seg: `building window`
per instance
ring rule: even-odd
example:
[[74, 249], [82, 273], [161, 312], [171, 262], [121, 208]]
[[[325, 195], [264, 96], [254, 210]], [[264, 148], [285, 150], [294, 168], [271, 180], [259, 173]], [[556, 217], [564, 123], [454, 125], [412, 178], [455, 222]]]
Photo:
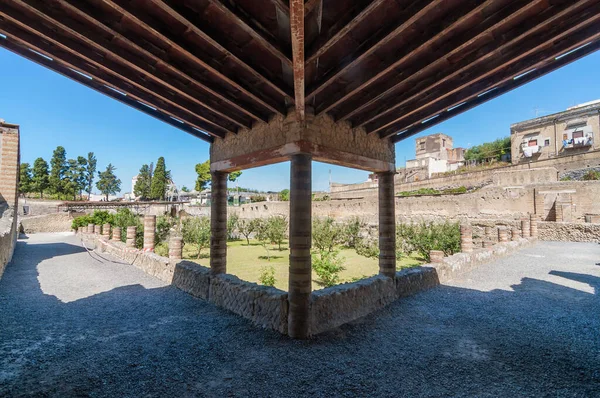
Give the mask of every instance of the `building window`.
[[537, 143], [537, 139], [533, 140], [528, 141], [528, 146], [535, 146], [539, 145]]
[[445, 147], [446, 145], [446, 140], [444, 139], [442, 139], [442, 147]]
[[550, 139], [545, 139], [544, 144], [544, 146], [550, 146]]
[[583, 131], [576, 131], [572, 133], [572, 137], [573, 139], [578, 138], [582, 138], [583, 136]]
[[419, 143], [420, 145], [420, 150], [425, 150], [425, 142], [421, 142]]

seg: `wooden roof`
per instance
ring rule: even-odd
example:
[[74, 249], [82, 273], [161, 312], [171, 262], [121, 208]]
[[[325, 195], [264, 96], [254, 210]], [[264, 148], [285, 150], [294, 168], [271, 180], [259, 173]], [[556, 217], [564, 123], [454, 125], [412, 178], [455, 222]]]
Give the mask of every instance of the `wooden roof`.
[[399, 141], [590, 53], [600, 47], [600, 0], [184, 0], [5, 0], [0, 3], [0, 46], [8, 49], [207, 141], [238, 131], [294, 107], [301, 118], [308, 106], [318, 114], [325, 112], [383, 138]]

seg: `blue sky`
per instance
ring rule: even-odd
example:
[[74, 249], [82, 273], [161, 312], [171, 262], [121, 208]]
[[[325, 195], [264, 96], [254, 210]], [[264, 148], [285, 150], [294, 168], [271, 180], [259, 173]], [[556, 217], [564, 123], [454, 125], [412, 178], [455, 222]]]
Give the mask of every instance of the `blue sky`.
[[[195, 179], [194, 164], [208, 160], [209, 144], [27, 60], [0, 48], [0, 118], [21, 126], [21, 142], [22, 162], [32, 163], [39, 156], [49, 161], [55, 146], [63, 145], [70, 159], [91, 151], [96, 153], [99, 168], [105, 168], [109, 162], [116, 166], [117, 174], [122, 181], [122, 194], [131, 190], [131, 179], [144, 163], [156, 162], [158, 156], [164, 156], [177, 185], [193, 188]], [[423, 132], [419, 136], [440, 132], [453, 136], [455, 146], [466, 147], [510, 135], [509, 124], [539, 116], [563, 110], [570, 106], [600, 98], [600, 51], [580, 60], [511, 92]], [[239, 181], [240, 186], [277, 191], [289, 187], [289, 162], [244, 171]], [[365, 181], [367, 172], [319, 163], [313, 165], [313, 190], [327, 190], [330, 170], [334, 182], [351, 183]], [[405, 160], [414, 158], [414, 137], [396, 144], [397, 167], [404, 166]]]

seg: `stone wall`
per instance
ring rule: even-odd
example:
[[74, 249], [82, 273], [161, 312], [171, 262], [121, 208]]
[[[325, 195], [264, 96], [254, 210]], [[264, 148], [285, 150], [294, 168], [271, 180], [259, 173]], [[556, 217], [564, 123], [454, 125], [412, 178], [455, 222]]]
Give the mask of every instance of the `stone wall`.
[[596, 223], [586, 223], [550, 222], [538, 222], [538, 231], [540, 240], [551, 241], [584, 242], [595, 242], [600, 243], [600, 224]]
[[17, 218], [14, 209], [12, 208], [5, 207], [4, 210], [0, 209], [0, 280], [7, 265], [12, 258], [16, 242], [18, 232], [17, 229]]
[[17, 234], [18, 185], [19, 181], [20, 147], [19, 126], [4, 123], [0, 120], [0, 277], [1, 277], [7, 264], [11, 259], [16, 244]]

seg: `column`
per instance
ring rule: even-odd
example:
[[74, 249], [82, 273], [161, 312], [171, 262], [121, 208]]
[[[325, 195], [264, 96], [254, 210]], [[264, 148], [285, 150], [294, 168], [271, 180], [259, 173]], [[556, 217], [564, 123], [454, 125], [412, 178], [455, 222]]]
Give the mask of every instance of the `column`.
[[500, 243], [504, 243], [508, 242], [508, 233], [507, 228], [503, 226], [499, 226], [498, 229], [498, 242]]
[[106, 239], [108, 240], [110, 236], [111, 225], [109, 223], [105, 223], [102, 227], [102, 236]]
[[311, 264], [312, 214], [312, 169], [312, 156], [305, 154], [299, 154], [291, 156], [290, 184], [290, 218], [289, 237], [290, 255], [288, 297], [289, 304], [288, 327], [288, 333], [291, 338], [302, 339], [309, 337], [310, 301], [312, 286]]
[[378, 173], [379, 205], [379, 247], [380, 251], [379, 260], [379, 274], [394, 278], [396, 271], [396, 258], [395, 247], [396, 243], [395, 204], [394, 179], [394, 172], [384, 172]]
[[212, 172], [211, 195], [211, 231], [210, 254], [210, 265], [212, 274], [217, 274], [226, 273], [227, 236], [227, 173], [219, 172]]
[[144, 215], [144, 221], [143, 250], [153, 252], [154, 250], [155, 239], [156, 221], [156, 215]]
[[131, 248], [135, 248], [136, 239], [137, 227], [135, 226], [128, 226], [126, 232], [126, 247]]
[[177, 260], [182, 259], [182, 254], [183, 242], [182, 237], [179, 237], [175, 236], [170, 238], [169, 245], [169, 258], [171, 259], [175, 259]]
[[521, 227], [522, 237], [525, 238], [529, 238], [530, 236], [530, 222], [528, 218], [523, 218], [525, 219], [521, 219]]
[[473, 251], [472, 229], [470, 224], [461, 224], [460, 228], [461, 244], [461, 252], [468, 253]]
[[537, 220], [538, 220], [535, 214], [531, 214], [530, 217], [530, 235], [532, 238], [537, 239], [538, 237], [538, 229]]
[[442, 263], [443, 261], [444, 256], [444, 252], [440, 250], [430, 250], [430, 262], [433, 263]]
[[114, 227], [113, 229], [112, 240], [115, 241], [121, 241], [121, 228], [119, 227]]

